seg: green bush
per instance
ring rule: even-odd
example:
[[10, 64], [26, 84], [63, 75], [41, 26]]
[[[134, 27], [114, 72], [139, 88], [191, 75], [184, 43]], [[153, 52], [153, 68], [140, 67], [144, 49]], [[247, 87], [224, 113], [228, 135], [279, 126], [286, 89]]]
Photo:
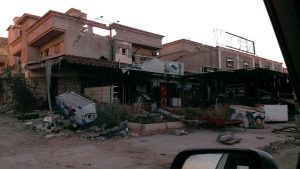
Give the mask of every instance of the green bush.
[[13, 97], [14, 105], [15, 110], [20, 113], [27, 113], [32, 111], [33, 109], [33, 105], [34, 97], [32, 92], [28, 89], [24, 80], [20, 77], [13, 77], [11, 81], [11, 88]]

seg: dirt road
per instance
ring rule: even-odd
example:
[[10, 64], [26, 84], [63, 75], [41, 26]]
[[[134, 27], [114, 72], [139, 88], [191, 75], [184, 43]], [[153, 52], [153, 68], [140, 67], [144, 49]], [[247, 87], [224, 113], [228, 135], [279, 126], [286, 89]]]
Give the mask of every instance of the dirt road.
[[[278, 134], [273, 134], [270, 132], [274, 125], [266, 125], [266, 129], [248, 130], [245, 132], [239, 129], [232, 129], [236, 137], [242, 138], [242, 142], [231, 146], [222, 145], [216, 141], [216, 137], [222, 131], [218, 130], [207, 130], [202, 129], [194, 131], [187, 135], [181, 136], [177, 136], [169, 134], [160, 134], [144, 136], [113, 139], [103, 141], [97, 140], [90, 140], [82, 138], [80, 132], [70, 133], [70, 136], [61, 136], [47, 139], [42, 133], [29, 129], [21, 122], [9, 116], [1, 114], [0, 117], [0, 163], [1, 169], [58, 169], [75, 168], [86, 169], [111, 168], [116, 169], [120, 168], [151, 169], [160, 169], [169, 168], [172, 161], [176, 154], [184, 149], [193, 148], [222, 147], [234, 147], [253, 148], [262, 146], [271, 142], [284, 139], [286, 135]], [[274, 126], [279, 127], [281, 123]], [[257, 137], [264, 138], [259, 140]]]

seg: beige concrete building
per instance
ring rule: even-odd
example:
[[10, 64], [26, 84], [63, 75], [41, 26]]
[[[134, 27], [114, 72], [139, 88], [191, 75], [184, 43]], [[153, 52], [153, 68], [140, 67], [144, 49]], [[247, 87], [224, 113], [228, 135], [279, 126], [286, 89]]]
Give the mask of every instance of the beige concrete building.
[[[18, 68], [16, 71], [24, 76], [32, 87], [36, 96], [40, 100], [45, 100], [47, 95], [46, 66], [48, 62], [53, 65], [51, 77], [51, 88], [52, 96], [56, 96], [67, 91], [75, 91], [82, 94], [84, 87], [89, 87], [105, 85], [115, 83], [120, 86], [123, 100], [125, 100], [124, 93], [134, 93], [131, 85], [120, 82], [122, 71], [126, 72], [130, 69], [139, 70], [131, 67], [136, 64], [140, 64], [157, 57], [158, 53], [162, 46], [162, 35], [157, 34], [141, 30], [116, 23], [108, 25], [93, 21], [87, 19], [87, 14], [77, 9], [72, 8], [64, 13], [49, 10], [44, 16], [37, 16], [26, 13], [20, 17], [14, 17], [14, 25], [8, 26], [8, 61], [9, 65], [14, 65]], [[130, 83], [135, 84], [130, 77], [124, 80], [131, 80]], [[125, 68], [120, 68], [121, 63], [127, 66]]]
[[5, 67], [7, 63], [7, 55], [8, 57], [7, 48], [7, 38], [1, 37], [0, 38], [0, 68], [3, 67]]
[[222, 70], [249, 69], [260, 68], [269, 69], [275, 71], [283, 72], [282, 63], [277, 62], [253, 55], [245, 53], [222, 47], [218, 46], [215, 47], [192, 41], [184, 39], [174, 41], [163, 45], [163, 47], [160, 51], [160, 58], [168, 60], [183, 62], [185, 66], [185, 72], [193, 73], [197, 73], [213, 71]]

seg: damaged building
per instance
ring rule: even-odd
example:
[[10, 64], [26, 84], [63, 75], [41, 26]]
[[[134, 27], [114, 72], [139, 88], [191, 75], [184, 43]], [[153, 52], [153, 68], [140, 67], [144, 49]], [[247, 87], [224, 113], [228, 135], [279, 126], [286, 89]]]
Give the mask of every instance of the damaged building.
[[268, 92], [277, 97], [281, 93], [291, 93], [292, 91], [286, 72], [281, 63], [265, 59], [255, 55], [219, 46], [215, 47], [183, 39], [162, 45], [162, 40], [164, 36], [116, 23], [112, 23], [108, 25], [87, 19], [87, 14], [77, 9], [72, 8], [64, 13], [51, 10], [41, 17], [25, 13], [20, 17], [14, 17], [14, 25], [8, 26], [8, 65], [16, 67], [13, 74], [22, 74], [36, 97], [36, 105], [42, 105], [48, 100], [52, 100], [53, 105], [56, 96], [69, 91], [73, 91], [98, 102], [126, 104], [133, 104], [144, 100], [162, 107], [169, 106], [179, 107], [198, 106], [214, 104], [219, 96], [224, 95], [231, 97], [241, 96], [255, 98], [260, 97], [259, 93]]
[[253, 69], [258, 68], [267, 69], [279, 72], [283, 72], [286, 70], [282, 67], [282, 63], [270, 60], [251, 54], [227, 48], [219, 46], [211, 46], [185, 39], [181, 39], [179, 40], [164, 44], [160, 54], [160, 58], [168, 60], [183, 62], [185, 66], [185, 72], [190, 73], [198, 73], [207, 72], [224, 71], [242, 69]]
[[252, 105], [259, 102], [259, 99], [265, 96], [276, 97], [281, 99], [281, 101], [286, 101], [286, 97], [293, 100], [293, 90], [288, 78], [287, 72], [281, 63], [260, 57], [254, 54], [219, 46], [215, 47], [192, 41], [190, 40], [183, 39], [165, 44], [161, 50], [160, 58], [172, 61], [184, 62], [185, 68], [184, 85], [182, 89], [182, 105], [187, 107], [190, 106], [202, 106], [214, 104], [221, 101], [231, 101], [244, 102], [244, 104]]
[[0, 37], [0, 68], [4, 67], [6, 66], [8, 53], [7, 52], [7, 42], [8, 44], [7, 39], [8, 38]]
[[[51, 10], [41, 17], [29, 14], [14, 18], [14, 25], [9, 26], [8, 31], [8, 35], [9, 65], [16, 65], [17, 68], [16, 73], [23, 75], [32, 89], [38, 106], [47, 100], [47, 87], [53, 102], [56, 96], [68, 91], [74, 91], [99, 102], [117, 102], [123, 104], [130, 104], [135, 103], [140, 96], [147, 98], [160, 99], [160, 87], [168, 84], [168, 89], [175, 89], [179, 88], [177, 79], [183, 75], [184, 71], [184, 67], [183, 63], [171, 61], [165, 61], [158, 58], [159, 52], [162, 46], [162, 35], [157, 34], [137, 29], [116, 23], [107, 25], [87, 19], [87, 14], [84, 13], [77, 9], [72, 8], [64, 13], [57, 12]], [[171, 97], [177, 97], [178, 92]]]

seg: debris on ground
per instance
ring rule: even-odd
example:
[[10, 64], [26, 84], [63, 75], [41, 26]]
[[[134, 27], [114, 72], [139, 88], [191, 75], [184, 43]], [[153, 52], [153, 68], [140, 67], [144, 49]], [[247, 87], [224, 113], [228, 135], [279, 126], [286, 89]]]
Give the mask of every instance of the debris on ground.
[[190, 133], [184, 129], [176, 129], [172, 131], [172, 134], [178, 136], [186, 135]]
[[223, 144], [232, 145], [232, 144], [241, 143], [239, 142], [243, 139], [239, 138], [234, 138], [234, 135], [233, 134], [229, 132], [224, 132], [226, 133], [222, 133], [217, 136], [217, 141]]
[[20, 120], [26, 120], [35, 119], [39, 118], [39, 114], [37, 113], [25, 113], [20, 115], [19, 115], [16, 117]]
[[48, 139], [51, 138], [55, 137], [55, 135], [53, 134], [48, 134], [44, 137]]
[[14, 106], [12, 103], [7, 103], [9, 104], [0, 105], [0, 113], [5, 113], [10, 112], [11, 114], [12, 110], [14, 112], [13, 110]]
[[164, 115], [169, 116], [173, 118], [178, 120], [182, 120], [182, 117], [171, 113], [167, 111], [162, 109], [158, 109], [158, 113], [160, 113]]
[[121, 123], [120, 126], [112, 127], [114, 128], [108, 129], [94, 130], [87, 133], [82, 134], [82, 137], [85, 138], [93, 140], [94, 139], [100, 139], [104, 140], [106, 139], [120, 137], [124, 137], [128, 135], [128, 128], [127, 123]]
[[284, 126], [284, 127], [277, 129], [273, 129], [272, 132], [275, 133], [285, 132], [290, 133], [300, 133], [299, 129], [297, 127], [293, 126]]

